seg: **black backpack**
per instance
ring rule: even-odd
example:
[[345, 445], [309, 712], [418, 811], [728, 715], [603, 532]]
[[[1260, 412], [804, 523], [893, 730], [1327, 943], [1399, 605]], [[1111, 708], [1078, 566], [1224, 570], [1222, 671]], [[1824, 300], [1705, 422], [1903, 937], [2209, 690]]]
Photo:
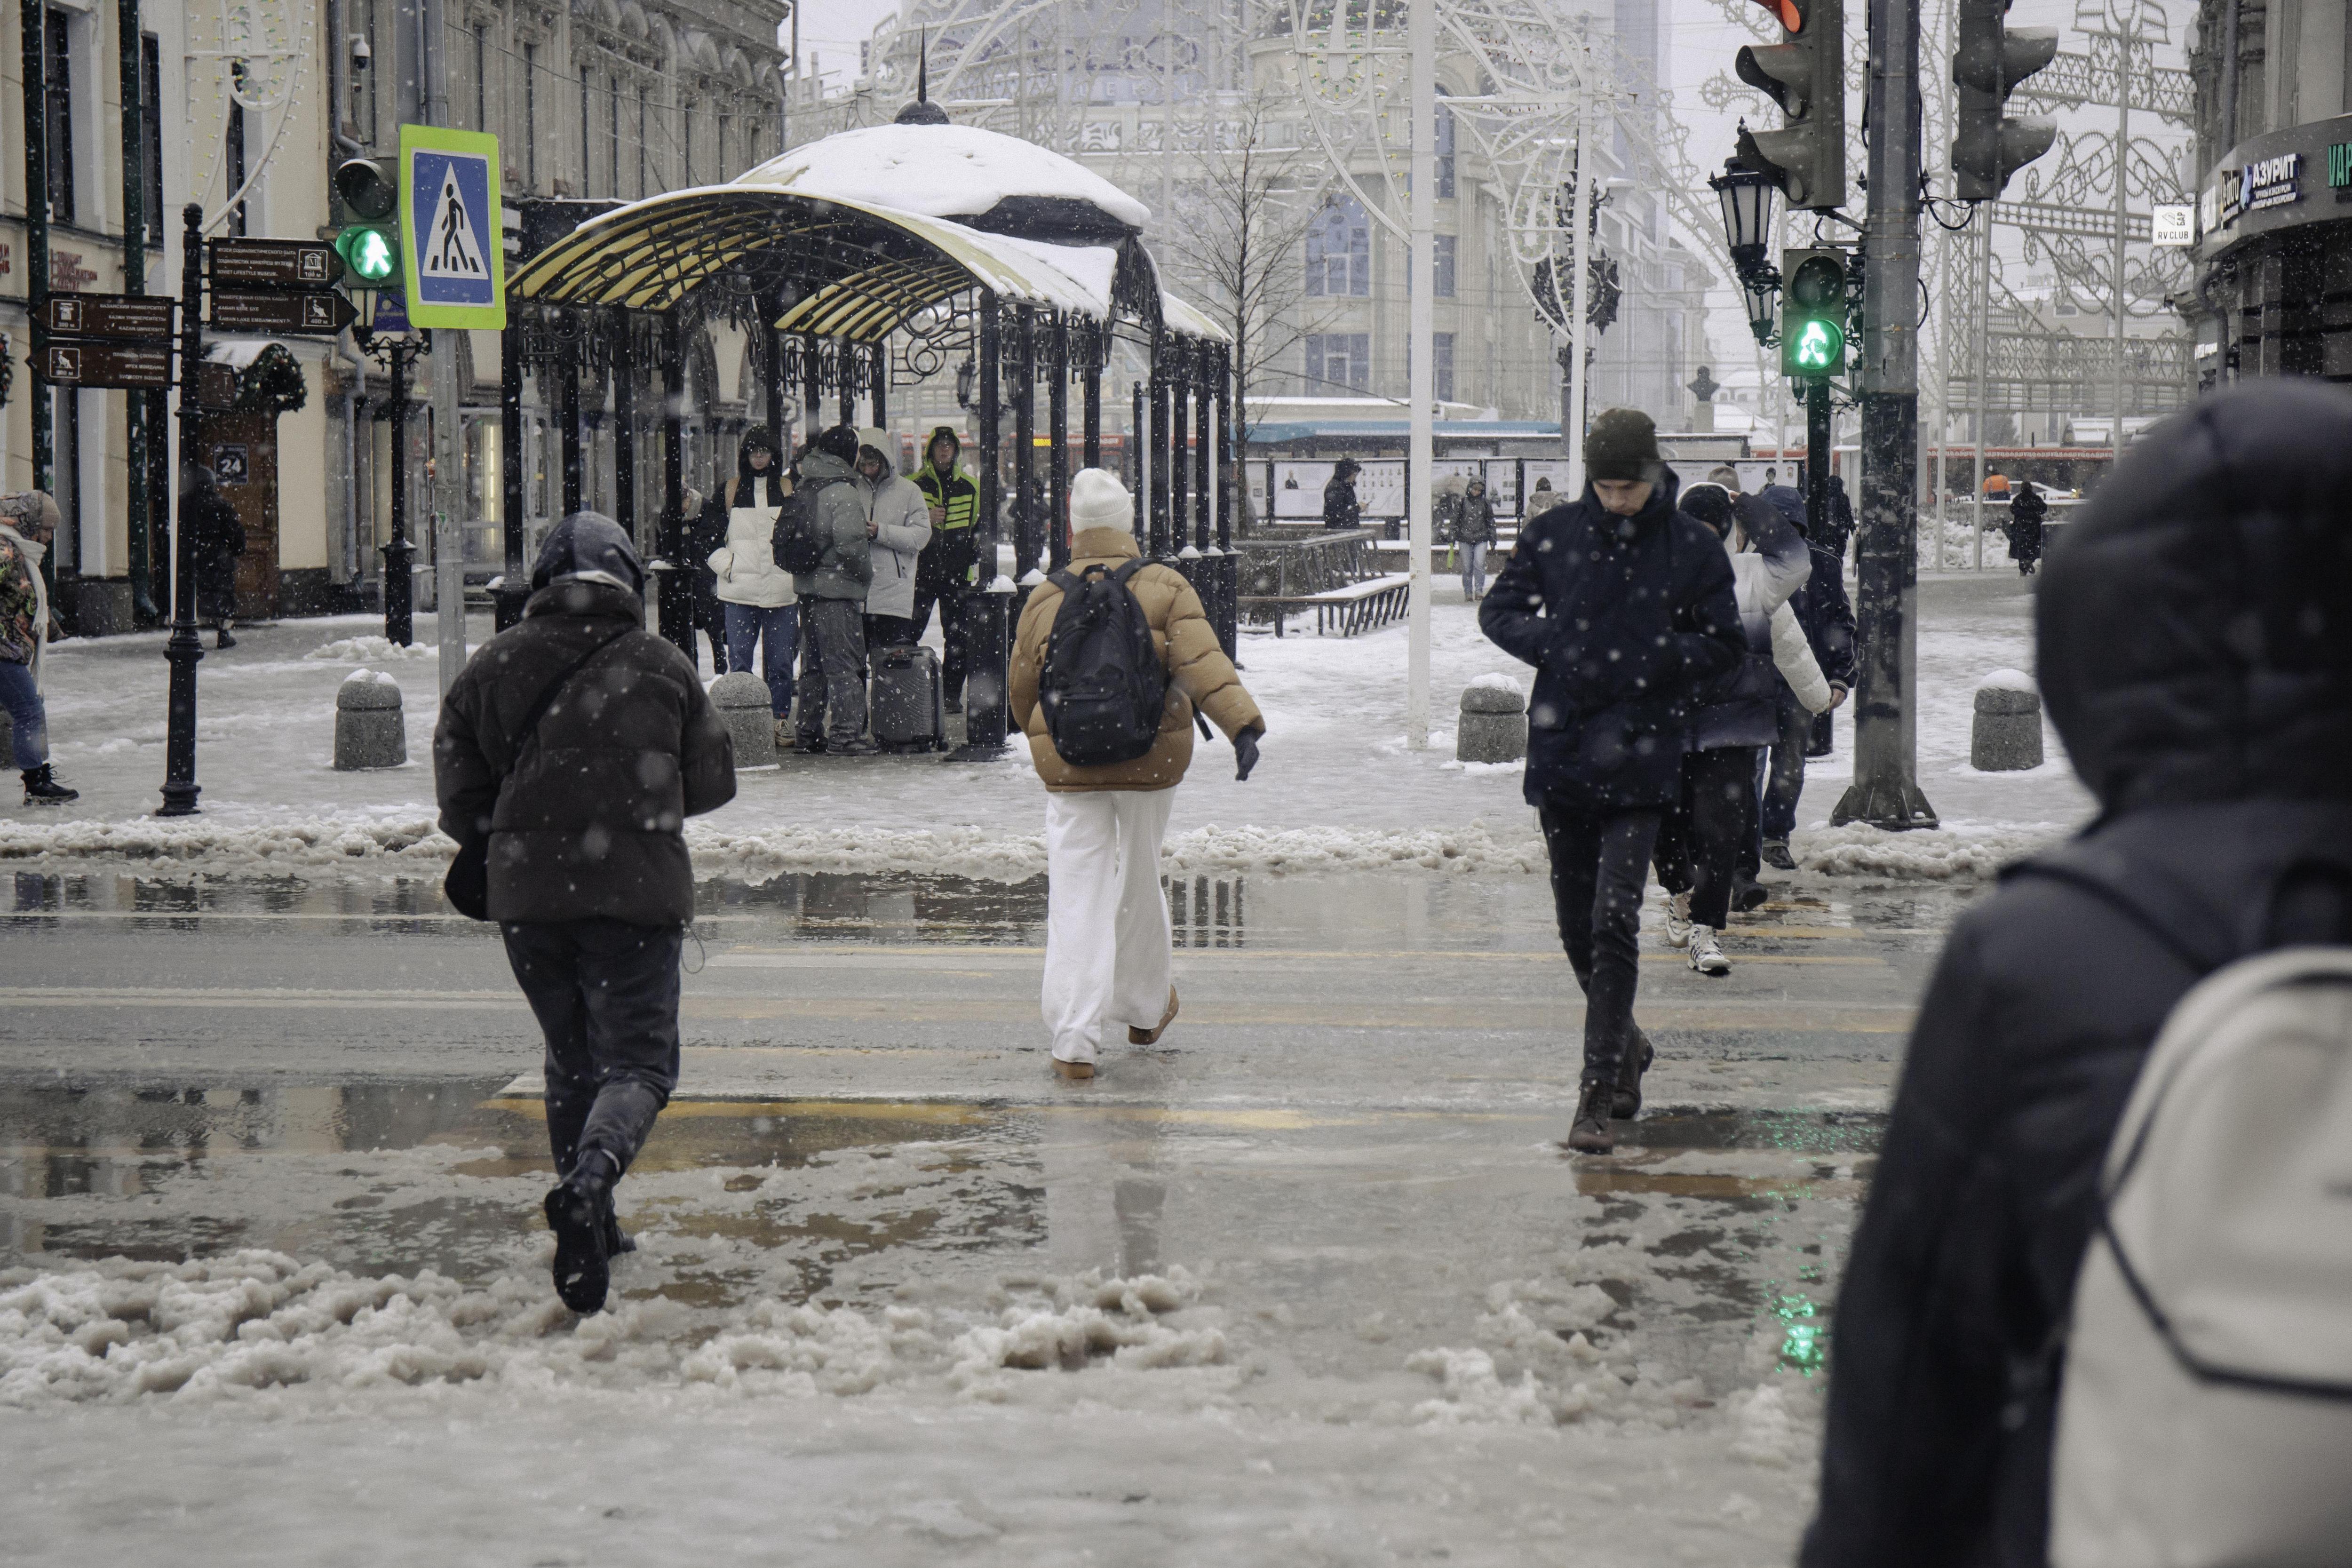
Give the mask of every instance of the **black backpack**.
[[1076, 766], [1114, 765], [1145, 756], [1158, 739], [1169, 683], [1145, 612], [1127, 584], [1148, 563], [1137, 559], [1113, 572], [1099, 564], [1087, 567], [1083, 577], [1065, 570], [1049, 577], [1065, 595], [1055, 617], [1040, 677], [1040, 697], [1047, 731], [1062, 761]]
[[811, 574], [819, 570], [830, 542], [818, 518], [818, 498], [832, 485], [846, 482], [844, 476], [804, 480], [782, 500], [772, 536], [772, 551], [779, 569], [795, 576]]

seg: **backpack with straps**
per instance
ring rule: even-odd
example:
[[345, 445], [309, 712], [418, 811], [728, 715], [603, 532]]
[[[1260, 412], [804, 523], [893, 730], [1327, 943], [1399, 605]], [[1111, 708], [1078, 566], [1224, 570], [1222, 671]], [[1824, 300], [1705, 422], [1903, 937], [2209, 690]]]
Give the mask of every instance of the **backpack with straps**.
[[2260, 1563], [2273, 1568], [2342, 1563], [2352, 1551], [2352, 946], [2294, 946], [2243, 959], [2211, 973], [2177, 1003], [2150, 1050], [2102, 1164], [2097, 1224], [2080, 1271], [2064, 1342], [2051, 1494], [2050, 1560], [2055, 1568], [2203, 1568]]
[[1149, 563], [1136, 559], [1112, 571], [1100, 564], [1088, 566], [1082, 576], [1065, 569], [1048, 577], [1064, 594], [1051, 629], [1040, 680], [1040, 701], [1047, 731], [1062, 761], [1076, 766], [1115, 765], [1145, 756], [1157, 741], [1167, 697], [1168, 678], [1145, 613], [1128, 584]]
[[795, 576], [812, 574], [820, 569], [830, 543], [818, 515], [818, 498], [831, 486], [847, 482], [845, 475], [804, 480], [782, 500], [772, 535], [772, 552], [780, 570]]

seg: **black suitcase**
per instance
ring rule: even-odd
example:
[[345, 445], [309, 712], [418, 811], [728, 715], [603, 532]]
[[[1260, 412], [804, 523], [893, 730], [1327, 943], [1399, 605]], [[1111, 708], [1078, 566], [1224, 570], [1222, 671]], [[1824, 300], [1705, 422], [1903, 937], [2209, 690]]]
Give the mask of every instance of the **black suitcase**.
[[871, 658], [873, 669], [870, 701], [873, 737], [883, 751], [893, 752], [911, 752], [939, 750], [944, 746], [944, 710], [939, 658], [934, 650], [922, 647], [876, 649]]

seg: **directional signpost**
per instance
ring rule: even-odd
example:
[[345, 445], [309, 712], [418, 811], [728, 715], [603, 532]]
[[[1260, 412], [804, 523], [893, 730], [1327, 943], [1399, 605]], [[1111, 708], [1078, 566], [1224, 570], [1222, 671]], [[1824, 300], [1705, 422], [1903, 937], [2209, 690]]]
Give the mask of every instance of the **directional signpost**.
[[210, 241], [210, 280], [215, 288], [257, 288], [284, 289], [324, 289], [338, 282], [343, 272], [343, 260], [331, 246], [322, 242], [268, 239], [238, 238]]
[[343, 294], [332, 292], [226, 291], [216, 288], [212, 296], [209, 325], [224, 331], [338, 333], [357, 320], [357, 310]]
[[35, 360], [40, 374], [52, 384], [92, 388], [148, 389], [170, 386], [173, 375], [172, 343], [174, 301], [165, 297], [70, 293], [52, 293], [43, 302], [37, 322], [42, 329]]

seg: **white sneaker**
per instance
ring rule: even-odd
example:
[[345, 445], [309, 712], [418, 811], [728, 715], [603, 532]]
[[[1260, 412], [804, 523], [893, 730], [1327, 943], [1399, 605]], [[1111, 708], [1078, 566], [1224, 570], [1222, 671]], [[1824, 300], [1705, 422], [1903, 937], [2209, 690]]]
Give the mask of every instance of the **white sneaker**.
[[1694, 928], [1690, 916], [1692, 892], [1685, 891], [1671, 896], [1664, 925], [1664, 939], [1669, 946], [1682, 949], [1689, 944]]
[[1719, 948], [1716, 930], [1704, 924], [1693, 924], [1688, 945], [1688, 962], [1695, 972], [1712, 976], [1720, 976], [1729, 973], [1731, 965]]

